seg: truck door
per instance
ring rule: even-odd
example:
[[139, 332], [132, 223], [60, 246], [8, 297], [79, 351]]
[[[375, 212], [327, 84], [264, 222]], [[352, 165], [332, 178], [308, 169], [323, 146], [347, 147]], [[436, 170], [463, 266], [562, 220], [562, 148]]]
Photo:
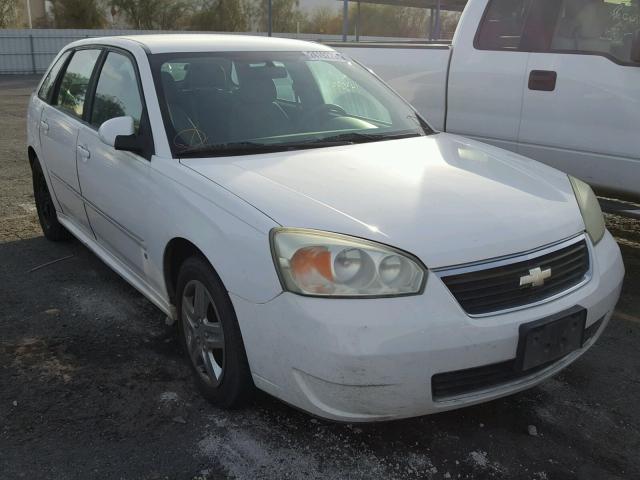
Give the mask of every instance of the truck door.
[[[570, 173], [602, 189], [640, 196], [640, 136], [637, 131], [640, 120], [640, 64], [632, 60], [633, 37], [640, 29], [638, 1], [634, 0], [536, 0], [538, 13], [528, 21], [531, 52], [527, 69], [527, 83], [524, 95], [519, 140], [521, 153]], [[544, 23], [552, 28], [541, 28]]]
[[[532, 0], [486, 0], [468, 3], [454, 38], [452, 60], [449, 76], [448, 109], [446, 124], [447, 131], [472, 137], [505, 148], [516, 151], [524, 85], [529, 53], [520, 49], [527, 14]], [[478, 28], [477, 19], [481, 20]]]

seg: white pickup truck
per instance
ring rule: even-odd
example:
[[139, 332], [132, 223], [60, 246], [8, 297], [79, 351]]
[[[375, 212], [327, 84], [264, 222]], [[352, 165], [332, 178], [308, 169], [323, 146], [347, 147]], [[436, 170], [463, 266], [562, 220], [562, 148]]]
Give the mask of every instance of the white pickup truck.
[[556, 167], [589, 182], [601, 192], [640, 199], [640, 0], [468, 0], [451, 45], [385, 44], [357, 43], [333, 45], [345, 54], [369, 67], [417, 108], [436, 129], [475, 138], [519, 153]]

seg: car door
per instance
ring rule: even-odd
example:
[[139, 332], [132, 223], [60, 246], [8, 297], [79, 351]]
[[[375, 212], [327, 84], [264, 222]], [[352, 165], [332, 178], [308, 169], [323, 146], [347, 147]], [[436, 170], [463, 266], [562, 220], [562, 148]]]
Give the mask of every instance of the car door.
[[[525, 21], [532, 0], [487, 0], [468, 3], [454, 40], [448, 84], [446, 131], [476, 138], [498, 146], [516, 151], [525, 73], [529, 54], [520, 48]], [[471, 25], [477, 18], [481, 18], [479, 26]]]
[[89, 221], [98, 241], [105, 249], [138, 275], [143, 276], [145, 271], [146, 249], [145, 240], [149, 209], [149, 158], [127, 151], [117, 150], [101, 141], [98, 131], [100, 126], [111, 118], [126, 116], [133, 117], [137, 135], [150, 135], [143, 99], [139, 85], [137, 69], [133, 58], [125, 52], [110, 50], [99, 68], [90, 114], [89, 122], [81, 127], [78, 136], [78, 173]]
[[[73, 51], [67, 50], [59, 55], [48, 71], [46, 75], [43, 79], [37, 92], [33, 93], [30, 99], [29, 107], [27, 113], [27, 130], [29, 143], [34, 146], [39, 156], [41, 163], [46, 161], [46, 154], [41, 147], [41, 133], [44, 137], [44, 129], [40, 126], [46, 124], [43, 120], [43, 111], [51, 105], [52, 100], [58, 79]], [[44, 172], [46, 172], [46, 162], [42, 166]]]
[[631, 48], [634, 34], [640, 29], [640, 10], [635, 0], [572, 0], [554, 1], [555, 8], [544, 8], [545, 3], [552, 0], [537, 0], [543, 7], [546, 24], [554, 26], [547, 32], [538, 28], [539, 35], [547, 34], [548, 38], [542, 41], [543, 48], [531, 53], [527, 69], [528, 84], [524, 94], [521, 125], [519, 134], [520, 152], [572, 174], [602, 189], [640, 196], [640, 137], [637, 132], [640, 121], [640, 65], [631, 60]]
[[79, 129], [82, 125], [85, 114], [86, 99], [94, 68], [102, 50], [93, 48], [77, 50], [73, 53], [60, 80], [50, 105], [45, 106], [41, 116], [40, 137], [43, 159], [47, 169], [53, 190], [63, 215], [75, 225], [90, 234], [90, 230], [82, 199], [82, 194], [79, 183], [76, 165], [76, 145]]

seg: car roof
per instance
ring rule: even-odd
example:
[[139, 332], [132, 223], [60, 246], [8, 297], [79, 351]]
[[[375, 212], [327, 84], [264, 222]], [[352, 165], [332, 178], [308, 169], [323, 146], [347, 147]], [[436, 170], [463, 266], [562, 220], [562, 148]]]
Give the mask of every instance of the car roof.
[[93, 38], [89, 38], [74, 42], [71, 46], [103, 44], [118, 46], [123, 46], [134, 43], [139, 45], [152, 54], [161, 53], [188, 52], [227, 51], [333, 51], [330, 47], [318, 43], [300, 40], [252, 35], [206, 34], [146, 34]]

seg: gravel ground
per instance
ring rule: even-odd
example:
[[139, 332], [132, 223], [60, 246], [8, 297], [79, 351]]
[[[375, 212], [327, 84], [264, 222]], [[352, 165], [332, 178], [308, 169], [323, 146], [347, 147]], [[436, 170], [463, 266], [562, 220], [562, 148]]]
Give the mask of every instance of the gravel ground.
[[[52, 244], [43, 239], [36, 220], [25, 152], [24, 113], [33, 78], [0, 78], [0, 428], [0, 478], [77, 479], [101, 478], [118, 479], [356, 479], [363, 478], [398, 479], [618, 479], [640, 478], [640, 411], [636, 405], [640, 394], [640, 316], [640, 221], [608, 214], [608, 227], [620, 242], [627, 270], [623, 295], [613, 321], [596, 346], [563, 373], [532, 390], [483, 405], [428, 417], [373, 425], [341, 425], [316, 420], [262, 394], [249, 407], [232, 413], [218, 410], [199, 398], [178, 348], [174, 329], [165, 325], [162, 314], [78, 242]], [[63, 257], [69, 258], [39, 269], [34, 268]]]

